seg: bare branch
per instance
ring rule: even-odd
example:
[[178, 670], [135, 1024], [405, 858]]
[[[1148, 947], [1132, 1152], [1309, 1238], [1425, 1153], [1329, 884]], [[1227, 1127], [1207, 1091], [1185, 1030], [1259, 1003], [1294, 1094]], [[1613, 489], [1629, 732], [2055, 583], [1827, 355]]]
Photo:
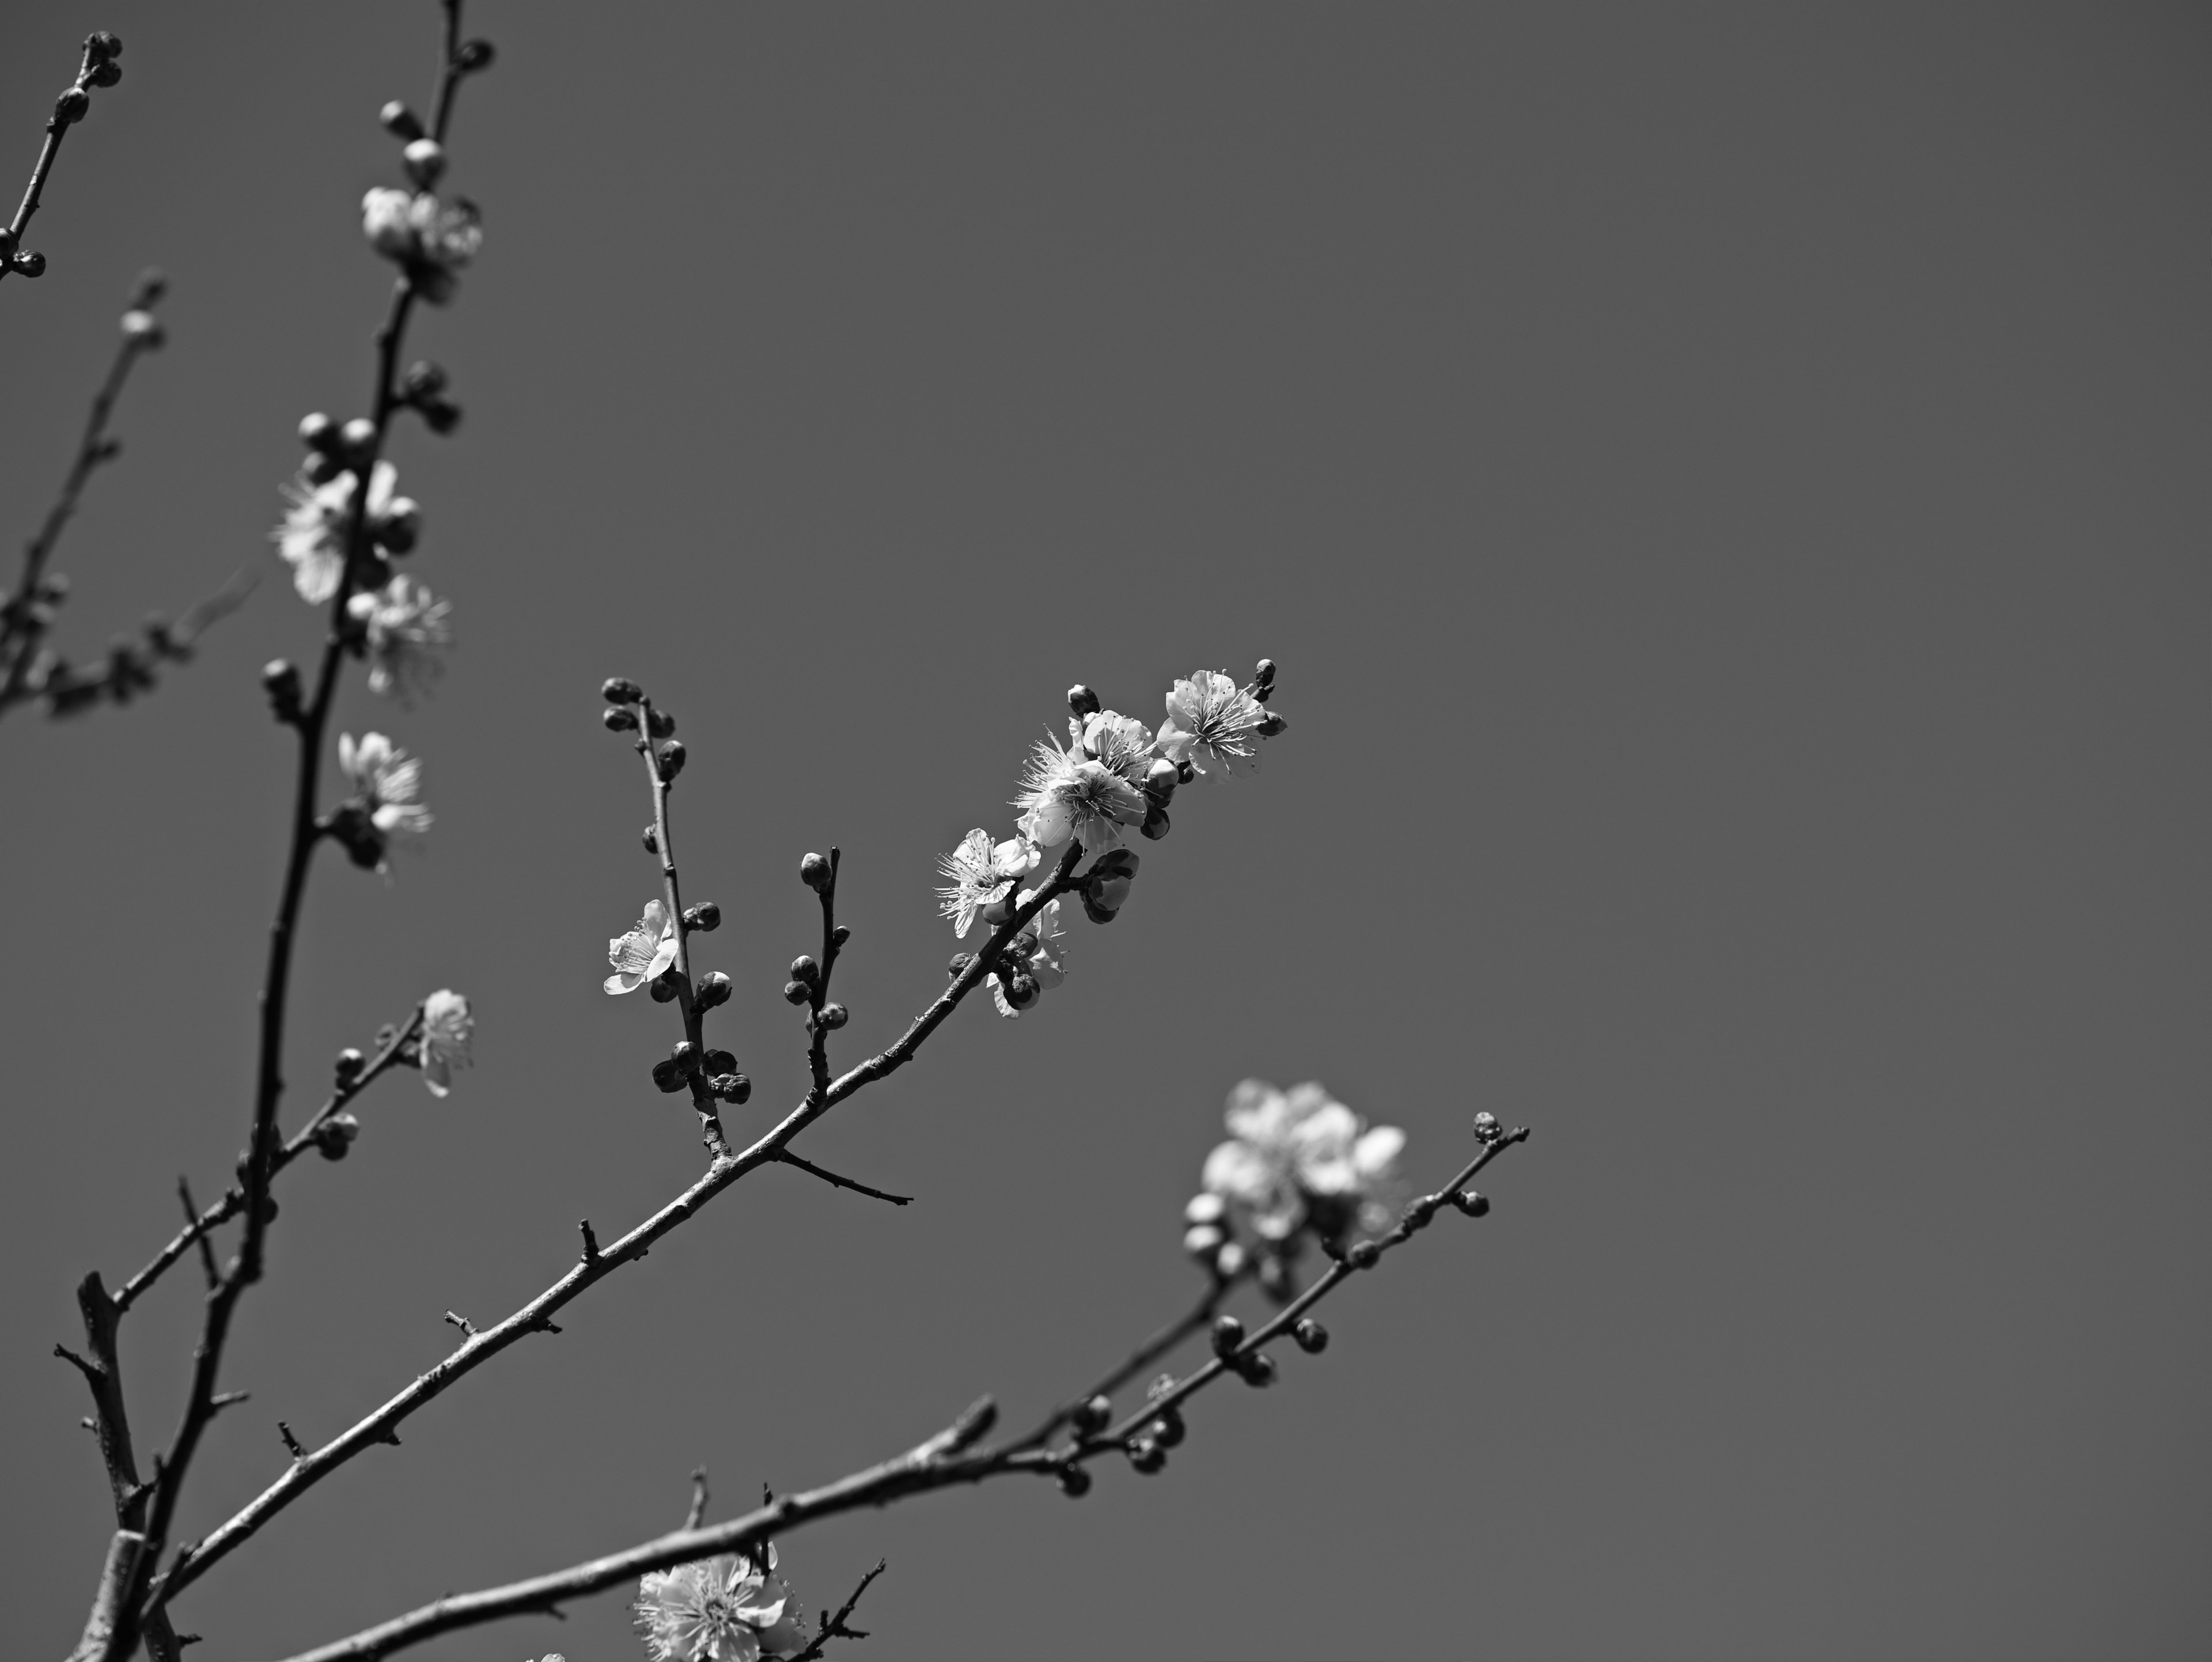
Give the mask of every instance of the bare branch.
[[58, 98], [46, 124], [44, 142], [24, 195], [13, 219], [0, 234], [0, 278], [15, 271], [33, 278], [42, 274], [46, 265], [43, 256], [21, 250], [21, 239], [40, 205], [41, 195], [68, 128], [88, 112], [91, 89], [112, 85], [120, 76], [121, 41], [112, 34], [103, 31], [87, 37], [79, 70], [71, 86]]
[[913, 1197], [889, 1193], [842, 1176], [785, 1150], [780, 1152], [777, 1157], [781, 1162], [809, 1172], [835, 1187], [848, 1190], [902, 1207], [910, 1203]]
[[703, 1465], [694, 1470], [691, 1475], [691, 1497], [684, 1527], [688, 1530], [698, 1528], [703, 1518], [709, 1499], [707, 1469]]
[[865, 1639], [870, 1636], [867, 1632], [849, 1627], [848, 1619], [870, 1585], [887, 1569], [887, 1561], [880, 1560], [865, 1575], [835, 1614], [825, 1614], [821, 1617], [819, 1632], [805, 1649], [788, 1659], [787, 1662], [815, 1662], [823, 1656], [831, 1638]]

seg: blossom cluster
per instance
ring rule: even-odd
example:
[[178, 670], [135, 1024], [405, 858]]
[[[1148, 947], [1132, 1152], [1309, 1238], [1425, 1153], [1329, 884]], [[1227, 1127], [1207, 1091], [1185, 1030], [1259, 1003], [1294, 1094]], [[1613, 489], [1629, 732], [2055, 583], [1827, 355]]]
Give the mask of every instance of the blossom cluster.
[[[1071, 689], [1067, 744], [1052, 737], [1034, 746], [1021, 777], [1014, 836], [1000, 841], [979, 826], [939, 861], [940, 910], [963, 940], [977, 918], [994, 930], [1030, 904], [1038, 892], [1018, 887], [1050, 853], [1073, 840], [1093, 862], [1076, 892], [1091, 922], [1110, 922], [1127, 899], [1139, 861], [1125, 843], [1129, 830], [1157, 841], [1170, 829], [1169, 808], [1178, 786], [1255, 770], [1260, 740], [1280, 734], [1287, 724], [1263, 703], [1273, 691], [1274, 664], [1262, 659], [1252, 682], [1241, 687], [1226, 673], [1201, 670], [1173, 684], [1158, 730], [1103, 706], [1088, 686]], [[1016, 1016], [1065, 979], [1066, 948], [1056, 898], [1048, 902], [994, 961], [994, 997], [1002, 1015]]]
[[758, 1560], [744, 1553], [721, 1555], [644, 1575], [633, 1610], [650, 1662], [760, 1662], [760, 1659], [793, 1656], [808, 1647], [799, 1603], [777, 1570], [776, 1549], [769, 1543]]
[[1243, 1081], [1230, 1094], [1224, 1116], [1231, 1137], [1212, 1149], [1203, 1167], [1200, 1191], [1186, 1208], [1186, 1248], [1225, 1280], [1255, 1266], [1268, 1284], [1286, 1275], [1288, 1263], [1308, 1237], [1334, 1253], [1354, 1233], [1378, 1233], [1390, 1227], [1401, 1184], [1396, 1166], [1407, 1139], [1396, 1126], [1370, 1126], [1316, 1081], [1284, 1091], [1257, 1079]]

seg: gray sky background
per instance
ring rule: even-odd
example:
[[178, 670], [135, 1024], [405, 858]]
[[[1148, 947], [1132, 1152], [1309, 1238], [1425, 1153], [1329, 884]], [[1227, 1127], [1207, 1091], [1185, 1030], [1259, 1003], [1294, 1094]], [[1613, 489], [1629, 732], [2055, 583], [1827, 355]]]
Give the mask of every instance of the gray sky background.
[[[605, 942], [653, 890], [635, 758], [598, 728], [605, 674], [641, 678], [676, 710], [692, 762], [676, 795], [687, 897], [720, 902], [703, 965], [739, 989], [717, 1030], [757, 1082], [751, 1133], [797, 1098], [800, 1044], [777, 990], [811, 904], [798, 857], [845, 849], [848, 1061], [888, 1040], [939, 985], [951, 931], [933, 916], [930, 865], [971, 825], [1004, 826], [1024, 749], [1075, 679], [1155, 721], [1173, 675], [1279, 662], [1288, 732], [1257, 779], [1180, 800], [1112, 929], [1079, 922], [1066, 988], [1030, 1019], [963, 1009], [914, 1067], [833, 1115], [804, 1148], [920, 1200], [902, 1212], [764, 1172], [322, 1488], [185, 1601], [203, 1662], [283, 1654], [406, 1608], [665, 1529], [703, 1460], [722, 1514], [910, 1446], [985, 1390], [1031, 1412], [1184, 1305], [1177, 1217], [1239, 1077], [1319, 1078], [1449, 1173], [1480, 1107], [1537, 1134], [1498, 1167], [1480, 1226], [1441, 1223], [1332, 1305], [1327, 1356], [1204, 1400], [1164, 1475], [1112, 1471], [1074, 1504], [1011, 1482], [839, 1521], [786, 1543], [810, 1603], [836, 1598], [879, 1554], [856, 1655], [942, 1658], [2200, 1658], [2212, 1637], [2206, 1115], [2208, 16], [2201, 6], [709, 8], [502, 3], [471, 8], [499, 63], [464, 90], [451, 186], [483, 204], [489, 241], [456, 303], [422, 321], [468, 418], [395, 452], [428, 529], [413, 569], [455, 604], [459, 644], [434, 702], [402, 713], [347, 691], [346, 729], [377, 728], [422, 752], [439, 820], [389, 887], [326, 854], [299, 963], [288, 1123], [320, 1098], [328, 1056], [446, 985], [476, 1000], [481, 1063], [447, 1102], [380, 1085], [343, 1166], [291, 1172], [183, 1526], [198, 1533], [281, 1470], [274, 1420], [326, 1439], [692, 1175], [695, 1135], [646, 1077], [672, 1035], [665, 1009], [599, 991]], [[365, 250], [356, 204], [397, 162], [374, 118], [424, 97], [434, 9], [10, 5], [0, 24], [0, 184], [19, 177], [92, 27], [126, 40], [125, 76], [67, 144], [31, 241], [51, 269], [0, 287], [0, 503], [27, 534], [72, 442], [138, 268], [170, 271], [167, 352], [143, 365], [61, 568], [76, 581], [60, 638], [81, 650], [253, 563], [270, 580], [149, 704], [0, 728], [0, 1603], [9, 1654], [58, 1656], [77, 1633], [109, 1524], [81, 1392], [70, 1288], [129, 1273], [173, 1228], [173, 1183], [218, 1188], [244, 1135], [253, 1007], [290, 777], [255, 671], [316, 625], [266, 542], [310, 409], [356, 413], [387, 271]], [[126, 1333], [142, 1444], [166, 1438], [187, 1370], [196, 1302], [187, 1274]], [[621, 1599], [477, 1632], [418, 1655], [635, 1655]]]

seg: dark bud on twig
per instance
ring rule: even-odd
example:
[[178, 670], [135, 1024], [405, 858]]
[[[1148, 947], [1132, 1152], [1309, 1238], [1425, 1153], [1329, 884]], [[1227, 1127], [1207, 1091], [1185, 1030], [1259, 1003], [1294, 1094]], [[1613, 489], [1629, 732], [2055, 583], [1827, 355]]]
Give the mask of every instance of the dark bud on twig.
[[795, 1006], [808, 1003], [811, 995], [811, 990], [806, 983], [794, 979], [787, 982], [783, 989], [783, 995], [788, 1002]]
[[447, 164], [446, 153], [442, 145], [430, 137], [422, 137], [407, 143], [403, 150], [403, 165], [411, 181], [420, 189], [432, 189], [442, 176]]
[[659, 775], [664, 782], [672, 782], [683, 770], [688, 753], [682, 741], [672, 740], [661, 747], [658, 758]]
[[23, 277], [34, 279], [42, 276], [46, 269], [46, 256], [35, 251], [18, 253], [11, 256], [9, 263], [12, 269]]
[[327, 413], [317, 411], [304, 417], [299, 424], [298, 435], [302, 443], [316, 452], [328, 453], [337, 447], [338, 425]]
[[335, 1076], [337, 1084], [342, 1088], [353, 1083], [361, 1075], [366, 1065], [366, 1056], [359, 1049], [349, 1047], [338, 1052], [335, 1061]]
[[402, 384], [404, 395], [411, 401], [434, 396], [443, 392], [449, 382], [447, 372], [439, 365], [426, 360], [413, 362], [404, 373]]
[[1252, 687], [1255, 696], [1263, 702], [1272, 692], [1277, 669], [1274, 661], [1263, 657], [1257, 662]]
[[465, 73], [482, 72], [491, 65], [495, 56], [492, 43], [477, 37], [461, 44], [454, 61], [455, 67]]
[[1401, 1223], [1408, 1232], [1418, 1231], [1427, 1227], [1432, 1221], [1441, 1202], [1434, 1196], [1422, 1196], [1407, 1203], [1402, 1210]]
[[403, 100], [392, 100], [384, 105], [380, 113], [380, 124], [392, 134], [404, 142], [411, 142], [425, 136], [425, 130], [421, 121]]
[[736, 1066], [734, 1056], [726, 1049], [712, 1049], [704, 1052], [702, 1061], [702, 1070], [710, 1076], [720, 1076], [734, 1073]]
[[1486, 1111], [1474, 1115], [1473, 1125], [1474, 1135], [1478, 1141], [1486, 1145], [1494, 1144], [1503, 1140], [1504, 1134], [1503, 1128], [1494, 1115]]
[[1361, 1241], [1353, 1245], [1346, 1255], [1345, 1260], [1353, 1269], [1364, 1270], [1373, 1268], [1379, 1260], [1381, 1254], [1379, 1247], [1373, 1241]]
[[743, 1105], [749, 1099], [751, 1088], [750, 1079], [742, 1074], [731, 1073], [716, 1076], [711, 1082], [711, 1088], [717, 1098], [735, 1105]]
[[611, 704], [635, 704], [642, 702], [645, 695], [639, 684], [626, 678], [616, 677], [605, 681], [601, 689], [603, 698]]
[[677, 997], [677, 989], [674, 983], [664, 977], [656, 979], [649, 984], [649, 997], [655, 1002], [669, 1002]]
[[1217, 1317], [1210, 1333], [1211, 1344], [1216, 1355], [1225, 1358], [1243, 1342], [1246, 1332], [1243, 1324], [1236, 1316], [1224, 1313]]
[[360, 1131], [359, 1121], [349, 1113], [338, 1113], [322, 1122], [316, 1129], [313, 1138], [316, 1148], [325, 1159], [333, 1161], [344, 1158]]
[[1156, 801], [1147, 801], [1146, 816], [1140, 826], [1141, 834], [1148, 840], [1160, 840], [1167, 835], [1170, 828], [1170, 816], [1165, 809]]
[[830, 938], [832, 947], [841, 948], [851, 939], [852, 932], [848, 926], [838, 925], [832, 930]]
[[346, 422], [340, 429], [337, 441], [338, 448], [349, 460], [364, 460], [376, 442], [377, 430], [374, 423], [368, 417], [357, 417]]
[[1091, 1490], [1093, 1480], [1089, 1471], [1080, 1465], [1071, 1464], [1060, 1467], [1057, 1481], [1061, 1492], [1069, 1498], [1080, 1498]]
[[821, 1025], [825, 1028], [833, 1031], [840, 1029], [847, 1024], [848, 1018], [848, 1011], [842, 1003], [831, 1002], [823, 1006], [820, 1014]]
[[103, 88], [110, 88], [118, 83], [123, 73], [120, 64], [112, 61], [104, 61], [94, 67], [87, 78], [90, 85]]
[[58, 96], [54, 106], [52, 119], [55, 125], [68, 125], [82, 120], [88, 112], [90, 100], [88, 93], [82, 87], [72, 85]]
[[451, 433], [462, 419], [462, 411], [457, 404], [440, 395], [427, 395], [414, 400], [414, 405], [428, 427], [434, 433], [443, 435]]
[[1190, 784], [1197, 775], [1194, 766], [1187, 758], [1178, 760], [1177, 764], [1179, 779], [1182, 784]]
[[817, 892], [823, 891], [831, 880], [832, 870], [828, 858], [817, 852], [810, 852], [802, 859], [799, 872], [802, 882]]
[[651, 855], [659, 855], [659, 849], [655, 827], [648, 824], [641, 831], [641, 839], [645, 850]]
[[1256, 731], [1262, 739], [1278, 736], [1286, 730], [1287, 724], [1285, 718], [1270, 710], [1257, 726]]
[[1239, 1359], [1236, 1370], [1244, 1383], [1257, 1389], [1273, 1385], [1277, 1377], [1277, 1367], [1272, 1356], [1264, 1352], [1255, 1352]]
[[687, 1075], [698, 1070], [701, 1065], [701, 1056], [699, 1048], [688, 1039], [678, 1041], [672, 1050], [671, 1060], [679, 1071]]
[[1099, 712], [1103, 708], [1102, 703], [1095, 691], [1086, 685], [1077, 684], [1069, 689], [1066, 697], [1073, 714], [1079, 719]]
[[279, 659], [266, 664], [262, 673], [262, 680], [276, 719], [288, 724], [295, 724], [302, 717], [301, 684], [298, 670], [289, 661]]
[[665, 1093], [672, 1093], [684, 1088], [684, 1075], [672, 1059], [663, 1059], [653, 1065], [652, 1074], [654, 1083]]
[[1156, 1473], [1164, 1469], [1167, 1462], [1166, 1452], [1152, 1437], [1141, 1435], [1130, 1439], [1125, 1446], [1131, 1464], [1137, 1472], [1148, 1475]]
[[1464, 1215], [1471, 1218], [1480, 1218], [1488, 1215], [1492, 1205], [1486, 1196], [1474, 1190], [1455, 1191], [1451, 1198], [1454, 1205]]
[[1041, 998], [1042, 986], [1031, 975], [1025, 972], [1017, 972], [1006, 983], [1005, 988], [1006, 997], [1010, 1007], [1018, 1013], [1032, 1008]]
[[974, 961], [974, 955], [967, 953], [960, 953], [953, 955], [948, 963], [946, 971], [949, 978], [957, 979], [968, 970]]
[[732, 984], [728, 976], [721, 971], [713, 971], [701, 977], [695, 989], [695, 1002], [702, 1010], [715, 1008], [726, 1001], [732, 995]]
[[1326, 1329], [1317, 1322], [1309, 1318], [1301, 1319], [1293, 1326], [1293, 1336], [1300, 1348], [1310, 1355], [1318, 1355], [1327, 1348], [1330, 1337]]
[[686, 929], [710, 932], [718, 928], [721, 917], [720, 910], [716, 903], [702, 902], [686, 909], [683, 915], [683, 920]]
[[676, 721], [673, 715], [655, 707], [647, 712], [647, 730], [652, 738], [661, 739], [672, 737], [676, 730]]
[[139, 307], [133, 307], [124, 314], [120, 320], [121, 330], [128, 341], [142, 350], [157, 350], [166, 344], [166, 332], [159, 320], [150, 311]]
[[1186, 1439], [1187, 1428], [1179, 1411], [1171, 1408], [1153, 1422], [1147, 1428], [1146, 1434], [1162, 1448], [1172, 1448], [1181, 1445]]
[[106, 62], [119, 57], [123, 50], [123, 44], [118, 37], [111, 31], [95, 31], [87, 38], [84, 49], [86, 55], [95, 62]]
[[810, 955], [802, 954], [793, 959], [789, 971], [790, 978], [812, 985], [818, 981], [820, 971], [817, 961]]
[[603, 723], [608, 730], [618, 732], [635, 729], [638, 724], [635, 710], [627, 707], [616, 706], [605, 709], [603, 712]]
[[1086, 1437], [1095, 1435], [1111, 1423], [1112, 1406], [1109, 1399], [1102, 1394], [1092, 1397], [1077, 1407], [1071, 1416], [1072, 1424], [1079, 1434]]

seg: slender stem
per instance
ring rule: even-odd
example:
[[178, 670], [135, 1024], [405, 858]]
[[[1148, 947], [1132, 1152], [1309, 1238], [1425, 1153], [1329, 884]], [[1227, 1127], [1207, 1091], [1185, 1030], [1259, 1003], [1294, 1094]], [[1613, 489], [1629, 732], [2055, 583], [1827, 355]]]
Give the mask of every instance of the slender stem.
[[[650, 730], [653, 705], [647, 698], [635, 707], [638, 722], [636, 747], [645, 762], [651, 786], [656, 846], [662, 866], [664, 902], [676, 933], [676, 951], [672, 970], [676, 978], [675, 989], [684, 1032], [696, 1058], [704, 1056], [703, 1012], [698, 1006], [691, 977], [688, 946], [690, 928], [683, 916], [678, 868], [672, 846], [668, 803], [670, 783], [656, 758]], [[727, 1157], [730, 1150], [704, 1066], [695, 1066], [686, 1080], [693, 1104], [700, 1117], [705, 1146], [715, 1158]]]
[[817, 1097], [827, 1092], [831, 1084], [826, 1049], [829, 1029], [823, 1018], [839, 949], [835, 917], [836, 892], [842, 857], [842, 849], [833, 845], [829, 855], [830, 875], [818, 892], [822, 919], [822, 950], [818, 973], [810, 991], [810, 1025], [809, 1067], [813, 1094]]
[[[6, 253], [10, 256], [20, 247], [21, 238], [40, 206], [42, 192], [69, 125], [57, 112], [48, 117], [41, 149], [24, 194], [8, 229]], [[73, 87], [89, 90], [91, 76], [95, 65], [90, 43], [88, 40]], [[4, 278], [13, 268], [9, 259], [0, 257], [0, 278]]]
[[777, 1155], [781, 1162], [808, 1172], [836, 1187], [848, 1190], [902, 1207], [909, 1203], [914, 1197], [890, 1193], [842, 1176], [804, 1159], [785, 1149]]
[[1042, 1446], [1095, 1397], [1109, 1396], [1211, 1323], [1237, 1281], [1251, 1272], [1241, 1269], [1237, 1277], [1213, 1276], [1193, 1308], [1158, 1330], [1091, 1386], [1064, 1402], [1035, 1428], [1009, 1446], [1017, 1450]]

